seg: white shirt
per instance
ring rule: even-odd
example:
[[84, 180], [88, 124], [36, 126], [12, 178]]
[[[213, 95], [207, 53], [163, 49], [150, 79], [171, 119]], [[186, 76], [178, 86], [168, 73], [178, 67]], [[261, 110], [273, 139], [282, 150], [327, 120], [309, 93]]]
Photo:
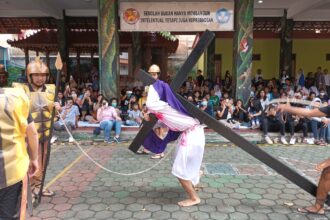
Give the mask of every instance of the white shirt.
[[325, 84], [326, 86], [330, 86], [330, 74], [329, 73], [325, 75]]

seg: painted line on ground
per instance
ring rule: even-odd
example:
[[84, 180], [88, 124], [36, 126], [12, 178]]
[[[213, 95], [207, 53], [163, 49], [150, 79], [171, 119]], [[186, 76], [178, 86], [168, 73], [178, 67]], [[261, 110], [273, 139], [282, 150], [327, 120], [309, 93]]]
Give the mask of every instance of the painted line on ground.
[[[45, 187], [46, 190], [48, 188], [53, 184], [60, 178], [64, 175], [66, 174], [66, 172], [70, 170], [74, 165], [80, 161], [83, 156], [84, 158], [84, 154], [82, 152], [79, 157], [78, 157], [72, 162], [67, 166], [58, 174], [52, 179], [50, 181]], [[87, 154], [93, 147], [91, 147], [86, 150]]]

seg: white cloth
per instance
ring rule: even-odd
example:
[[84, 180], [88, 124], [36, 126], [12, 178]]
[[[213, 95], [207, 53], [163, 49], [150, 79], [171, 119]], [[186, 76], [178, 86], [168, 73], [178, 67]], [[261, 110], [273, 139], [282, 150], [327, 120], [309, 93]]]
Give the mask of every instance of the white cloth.
[[170, 130], [175, 131], [182, 131], [182, 133], [178, 139], [175, 153], [175, 157], [172, 169], [172, 174], [177, 177], [186, 180], [190, 180], [194, 186], [195, 185], [198, 184], [200, 176], [200, 169], [203, 157], [205, 143], [205, 139], [204, 130], [197, 119], [185, 115], [179, 112], [170, 106], [165, 102], [160, 100], [158, 93], [155, 90], [153, 86], [149, 86], [149, 90], [146, 104], [149, 111], [157, 115], [158, 119], [168, 126]]
[[[325, 75], [325, 84], [326, 86], [330, 86], [330, 73], [329, 73]], [[329, 94], [328, 93], [328, 95], [329, 95]]]

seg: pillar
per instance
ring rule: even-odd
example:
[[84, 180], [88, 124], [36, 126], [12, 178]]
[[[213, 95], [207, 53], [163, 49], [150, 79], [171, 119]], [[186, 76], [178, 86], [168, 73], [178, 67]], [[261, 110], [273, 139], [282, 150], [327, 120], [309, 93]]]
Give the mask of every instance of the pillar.
[[100, 88], [103, 95], [107, 98], [118, 97], [119, 95], [119, 40], [117, 28], [118, 10], [117, 4], [118, 4], [117, 0], [110, 1], [108, 0], [98, 0], [98, 30], [99, 36], [99, 55], [100, 77]]
[[46, 63], [48, 67], [49, 69], [50, 67], [50, 51], [48, 50], [46, 50]]
[[213, 38], [212, 42], [210, 44], [207, 49], [207, 55], [206, 57], [207, 65], [205, 77], [208, 79], [210, 79], [214, 80], [215, 78], [215, 38]]
[[57, 20], [57, 36], [58, 46], [60, 54], [63, 64], [63, 69], [67, 77], [67, 80], [69, 80], [69, 69], [68, 65], [69, 61], [69, 49], [68, 34], [67, 19], [65, 15], [65, 11], [63, 11], [63, 19], [61, 19]]
[[93, 67], [94, 65], [94, 52], [95, 51], [91, 50], [90, 62], [90, 66]]
[[131, 45], [129, 48], [128, 46], [128, 75], [130, 78], [134, 78], [134, 72], [133, 61], [134, 61], [133, 54], [133, 50]]
[[292, 42], [293, 34], [293, 29], [294, 23], [292, 19], [287, 19], [287, 10], [285, 10], [283, 16], [281, 20], [281, 30], [280, 37], [281, 35], [280, 44], [280, 64], [279, 62], [280, 68], [279, 66], [280, 73], [280, 77], [283, 70], [287, 72], [289, 76], [294, 76], [295, 73], [292, 73], [292, 60], [293, 40]]
[[152, 62], [152, 52], [150, 47], [148, 46], [147, 46], [144, 51], [144, 62], [145, 70], [147, 71], [150, 66], [151, 66]]
[[77, 49], [77, 58], [76, 56], [77, 62], [77, 76], [76, 77], [81, 75], [80, 70], [80, 51], [81, 50]]
[[166, 47], [162, 47], [164, 48], [161, 48], [161, 58], [160, 56], [161, 60], [160, 65], [161, 72], [160, 79], [164, 80], [165, 82], [167, 78], [167, 71], [168, 67], [167, 69], [168, 59], [168, 49]]
[[132, 52], [132, 68], [134, 72], [141, 68], [142, 67], [141, 60], [142, 56], [141, 43], [141, 33], [139, 32], [131, 32], [132, 34], [132, 48], [131, 46]]
[[29, 49], [28, 48], [24, 48], [25, 60], [25, 66], [27, 66], [29, 62]]
[[235, 3], [235, 32], [233, 42], [233, 93], [232, 95], [237, 99], [242, 99], [244, 104], [247, 104], [250, 94], [251, 81], [253, 46], [253, 14], [254, 0], [236, 0]]

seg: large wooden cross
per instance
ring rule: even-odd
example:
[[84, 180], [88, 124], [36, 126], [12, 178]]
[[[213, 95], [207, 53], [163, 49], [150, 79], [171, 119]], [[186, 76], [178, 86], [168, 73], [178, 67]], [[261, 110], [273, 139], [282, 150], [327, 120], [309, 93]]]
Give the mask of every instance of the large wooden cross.
[[[205, 31], [199, 42], [186, 61], [171, 84], [171, 87], [178, 99], [191, 115], [202, 123], [206, 124], [207, 126], [233, 143], [252, 156], [276, 171], [278, 173], [292, 182], [302, 189], [314, 196], [316, 195], [317, 186], [305, 177], [300, 175], [294, 170], [272, 156], [257, 146], [251, 143], [209, 115], [201, 110], [184, 98], [176, 93], [177, 90], [183, 83], [200, 56], [207, 47], [215, 35], [209, 31]], [[144, 122], [139, 132], [131, 144], [129, 149], [135, 152], [139, 149], [148, 133], [149, 133], [157, 121], [157, 119], [154, 115], [150, 114], [151, 118], [150, 122]], [[148, 73], [143, 70], [140, 70], [138, 76], [139, 79], [146, 85], [154, 84], [155, 80]], [[326, 203], [330, 206], [330, 196], [328, 196]]]

